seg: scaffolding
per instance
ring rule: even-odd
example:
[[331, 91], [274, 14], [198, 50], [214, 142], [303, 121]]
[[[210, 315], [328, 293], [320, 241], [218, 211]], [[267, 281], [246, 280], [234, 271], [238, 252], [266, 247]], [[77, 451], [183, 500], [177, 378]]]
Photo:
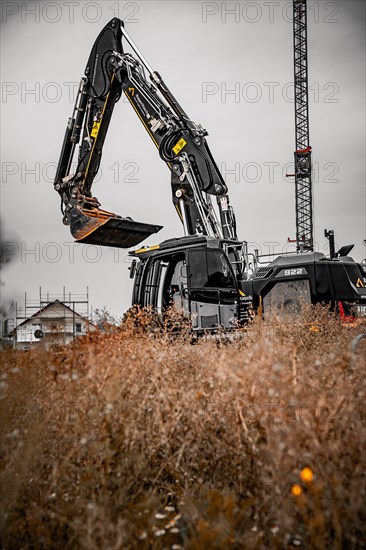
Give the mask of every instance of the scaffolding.
[[[62, 294], [43, 293], [41, 287], [39, 287], [39, 298], [36, 300], [29, 299], [25, 292], [24, 301], [24, 308], [20, 309], [16, 302], [15, 307], [14, 323], [13, 336], [14, 334], [13, 346], [17, 347], [17, 343], [29, 341], [26, 338], [30, 337], [30, 346], [43, 340], [48, 342], [53, 341], [64, 345], [75, 339], [79, 334], [86, 333], [83, 329], [83, 324], [78, 322], [81, 317], [83, 321], [90, 322], [89, 297], [89, 290], [87, 286], [86, 292], [81, 294], [73, 294], [64, 288]], [[38, 322], [34, 325], [31, 335], [28, 328], [26, 334], [22, 335], [21, 328], [22, 324], [26, 321], [32, 319], [33, 316]], [[60, 310], [59, 305], [63, 306], [63, 315], [60, 315]], [[51, 306], [54, 306], [54, 313]]]

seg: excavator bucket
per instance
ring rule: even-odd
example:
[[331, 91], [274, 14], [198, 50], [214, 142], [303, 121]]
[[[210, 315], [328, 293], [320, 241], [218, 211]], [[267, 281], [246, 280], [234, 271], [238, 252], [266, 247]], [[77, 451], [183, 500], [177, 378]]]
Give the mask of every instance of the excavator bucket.
[[125, 248], [129, 248], [138, 244], [151, 235], [161, 230], [163, 226], [148, 224], [137, 222], [129, 218], [123, 218], [114, 214], [96, 208], [92, 210], [75, 207], [71, 211], [71, 219], [70, 230], [73, 237], [80, 243], [91, 244], [114, 247]]

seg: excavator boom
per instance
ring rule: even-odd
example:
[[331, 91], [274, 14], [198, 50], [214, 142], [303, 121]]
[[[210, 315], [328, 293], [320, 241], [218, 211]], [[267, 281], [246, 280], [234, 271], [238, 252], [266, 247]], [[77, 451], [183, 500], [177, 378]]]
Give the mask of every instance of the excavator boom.
[[[205, 139], [207, 132], [190, 120], [157, 72], [152, 70], [127, 33], [121, 20], [114, 18], [104, 27], [94, 44], [81, 83], [72, 115], [68, 122], [55, 180], [55, 188], [61, 196], [65, 224], [70, 226], [71, 233], [78, 242], [128, 248], [134, 246], [152, 234], [158, 232], [163, 226], [138, 222], [101, 209], [99, 201], [92, 195], [91, 189], [100, 165], [103, 147], [115, 105], [124, 93], [158, 150], [160, 156], [170, 170], [173, 203], [183, 224], [185, 235], [203, 234], [214, 237], [236, 238], [235, 219], [227, 194], [227, 187], [214, 161]], [[123, 36], [138, 57], [124, 52], [122, 45]], [[76, 170], [71, 170], [76, 147], [80, 141]], [[217, 197], [219, 220], [211, 203], [210, 195]]]

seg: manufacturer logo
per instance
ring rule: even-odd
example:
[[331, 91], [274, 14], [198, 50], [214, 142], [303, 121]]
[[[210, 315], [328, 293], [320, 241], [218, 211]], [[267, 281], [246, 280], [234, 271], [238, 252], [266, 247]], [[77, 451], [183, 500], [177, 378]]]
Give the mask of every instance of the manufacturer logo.
[[365, 288], [365, 285], [361, 279], [362, 278], [358, 278], [356, 283], [356, 287], [359, 288]]

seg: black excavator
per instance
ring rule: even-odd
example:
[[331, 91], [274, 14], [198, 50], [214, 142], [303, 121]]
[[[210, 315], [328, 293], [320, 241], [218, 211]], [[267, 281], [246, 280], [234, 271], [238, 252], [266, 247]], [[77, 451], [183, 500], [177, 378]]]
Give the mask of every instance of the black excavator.
[[[279, 307], [293, 309], [303, 301], [313, 303], [324, 301], [335, 305], [340, 301], [357, 309], [359, 314], [366, 314], [365, 274], [361, 265], [350, 259], [344, 250], [327, 259], [321, 255], [298, 254], [290, 258], [281, 257], [265, 267], [259, 265], [260, 257], [248, 253], [247, 242], [238, 240], [234, 212], [227, 193], [227, 187], [212, 156], [206, 140], [207, 130], [193, 122], [179, 104], [158, 73], [151, 68], [126, 31], [122, 20], [114, 18], [104, 27], [94, 44], [81, 81], [72, 115], [68, 121], [54, 185], [60, 195], [64, 224], [68, 225], [76, 242], [123, 248], [133, 247], [160, 230], [162, 226], [143, 223], [103, 210], [91, 191], [100, 163], [104, 143], [115, 104], [124, 94], [156, 146], [160, 157], [171, 172], [172, 201], [183, 226], [184, 236], [167, 240], [157, 246], [140, 248], [131, 252], [130, 276], [134, 279], [132, 304], [152, 308], [160, 314], [174, 304], [190, 319], [194, 331], [216, 331], [219, 327], [234, 329], [247, 321], [250, 307], [260, 308], [268, 315]], [[124, 51], [123, 41], [130, 46], [136, 56]], [[72, 170], [76, 148], [79, 143], [76, 168]]]

